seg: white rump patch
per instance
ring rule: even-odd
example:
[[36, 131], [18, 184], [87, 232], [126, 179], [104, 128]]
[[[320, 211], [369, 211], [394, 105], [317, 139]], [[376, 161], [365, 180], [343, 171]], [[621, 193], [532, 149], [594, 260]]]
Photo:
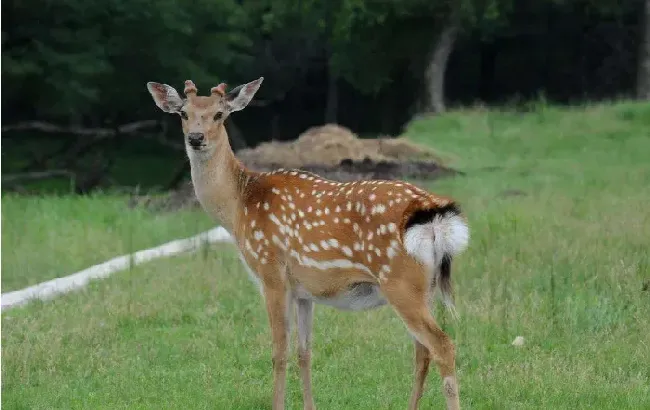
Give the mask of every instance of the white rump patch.
[[404, 245], [407, 252], [419, 261], [433, 269], [438, 267], [442, 260], [443, 255], [448, 254], [451, 256], [457, 255], [466, 249], [469, 241], [469, 230], [467, 225], [463, 219], [458, 215], [446, 214], [441, 216], [437, 214], [431, 222], [424, 224], [419, 224], [408, 228], [404, 236]]

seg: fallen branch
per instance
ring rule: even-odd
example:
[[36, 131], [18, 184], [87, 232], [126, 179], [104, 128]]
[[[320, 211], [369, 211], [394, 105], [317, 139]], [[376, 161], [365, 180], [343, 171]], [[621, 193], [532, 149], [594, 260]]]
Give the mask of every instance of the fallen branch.
[[63, 176], [71, 178], [75, 178], [77, 176], [74, 172], [67, 170], [50, 170], [46, 171], [41, 171], [29, 172], [13, 174], [6, 175], [2, 175], [2, 183], [10, 183], [18, 181], [31, 180], [35, 180], [44, 179]]
[[46, 122], [38, 121], [30, 121], [4, 126], [1, 128], [2, 132], [15, 131], [38, 131], [52, 133], [63, 133], [77, 135], [88, 135], [102, 137], [109, 137], [119, 133], [124, 134], [133, 133], [142, 129], [155, 127], [160, 123], [155, 120], [145, 120], [125, 124], [114, 128], [95, 128], [73, 127], [65, 127]]
[[[99, 142], [109, 138], [114, 137], [120, 134], [132, 134], [147, 129], [156, 127], [161, 125], [159, 121], [153, 120], [145, 120], [125, 124], [114, 128], [99, 128], [67, 127], [41, 121], [30, 121], [4, 126], [1, 128], [2, 132], [17, 131], [37, 131], [49, 133], [67, 134], [81, 136], [91, 136], [95, 139], [87, 144], [89, 146], [94, 145]], [[185, 145], [166, 140], [162, 134], [150, 134], [142, 133], [141, 136], [154, 141], [159, 144], [175, 150], [184, 150]], [[86, 147], [85, 143], [82, 147]]]

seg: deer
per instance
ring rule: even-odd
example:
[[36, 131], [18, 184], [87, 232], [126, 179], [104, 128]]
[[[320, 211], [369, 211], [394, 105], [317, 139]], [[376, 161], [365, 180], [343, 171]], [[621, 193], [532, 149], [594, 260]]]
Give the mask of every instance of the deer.
[[245, 167], [232, 150], [224, 123], [229, 115], [246, 107], [259, 89], [264, 78], [260, 78], [228, 90], [225, 82], [211, 88], [210, 96], [199, 96], [195, 85], [190, 79], [184, 82], [184, 99], [171, 85], [149, 81], [146, 86], [156, 104], [163, 112], [180, 115], [185, 148], [191, 168], [191, 179], [195, 194], [203, 210], [218, 221], [230, 234], [246, 269], [259, 288], [267, 313], [272, 342], [273, 410], [284, 409], [287, 359], [293, 311], [297, 332], [297, 352], [304, 409], [316, 409], [312, 391], [311, 359], [314, 304], [326, 305], [345, 311], [359, 311], [390, 305], [406, 326], [414, 345], [414, 381], [408, 404], [408, 409], [417, 409], [432, 360], [439, 370], [447, 409], [460, 409], [459, 387], [456, 374], [455, 345], [437, 323], [428, 306], [437, 288], [444, 304], [456, 318], [451, 281], [451, 260], [467, 248], [469, 240], [468, 222], [458, 203], [451, 198], [432, 194], [408, 182], [397, 180], [363, 180], [337, 182], [303, 170], [279, 168], [268, 172], [257, 172]]

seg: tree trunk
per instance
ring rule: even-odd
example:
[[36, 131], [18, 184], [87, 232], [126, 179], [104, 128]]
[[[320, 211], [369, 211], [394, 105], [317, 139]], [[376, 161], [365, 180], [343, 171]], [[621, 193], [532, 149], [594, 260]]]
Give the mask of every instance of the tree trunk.
[[645, 0], [642, 21], [641, 38], [638, 58], [637, 75], [637, 98], [644, 100], [650, 100], [650, 0]]
[[327, 96], [325, 112], [325, 123], [337, 123], [338, 103], [338, 90], [337, 77], [333, 73], [331, 69], [328, 69], [328, 79]]
[[426, 94], [425, 109], [431, 112], [440, 113], [445, 111], [444, 90], [444, 80], [447, 63], [454, 46], [459, 28], [457, 22], [450, 22], [444, 28], [440, 34], [433, 48], [428, 66], [425, 73], [426, 85]]

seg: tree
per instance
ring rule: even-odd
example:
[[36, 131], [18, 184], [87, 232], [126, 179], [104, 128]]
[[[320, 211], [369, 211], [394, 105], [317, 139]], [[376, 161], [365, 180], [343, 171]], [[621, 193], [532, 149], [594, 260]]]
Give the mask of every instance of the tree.
[[[358, 0], [344, 2], [346, 13], [342, 13], [339, 36], [335, 38], [341, 40], [337, 55], [341, 75], [349, 80], [363, 92], [376, 92], [391, 82], [391, 74], [406, 66], [411, 68], [412, 73], [423, 85], [421, 111], [441, 112], [445, 110], [445, 72], [450, 55], [460, 34], [472, 32], [487, 36], [491, 35], [507, 22], [507, 13], [511, 6], [511, 0], [466, 0], [455, 2], [444, 0], [409, 0], [382, 2], [366, 2]], [[365, 68], [360, 72], [359, 67]]]
[[2, 5], [10, 23], [5, 25], [3, 35], [3, 113], [17, 119], [45, 119], [98, 126], [108, 122], [125, 122], [149, 112], [144, 84], [154, 79], [182, 82], [190, 72], [197, 84], [209, 87], [218, 84], [220, 79], [250, 63], [248, 51], [251, 45], [246, 33], [251, 31], [241, 7], [233, 0], [214, 1], [200, 0], [191, 4], [174, 0], [123, 0], [101, 1], [63, 0], [59, 1], [37, 0], [28, 4], [14, 0]]

